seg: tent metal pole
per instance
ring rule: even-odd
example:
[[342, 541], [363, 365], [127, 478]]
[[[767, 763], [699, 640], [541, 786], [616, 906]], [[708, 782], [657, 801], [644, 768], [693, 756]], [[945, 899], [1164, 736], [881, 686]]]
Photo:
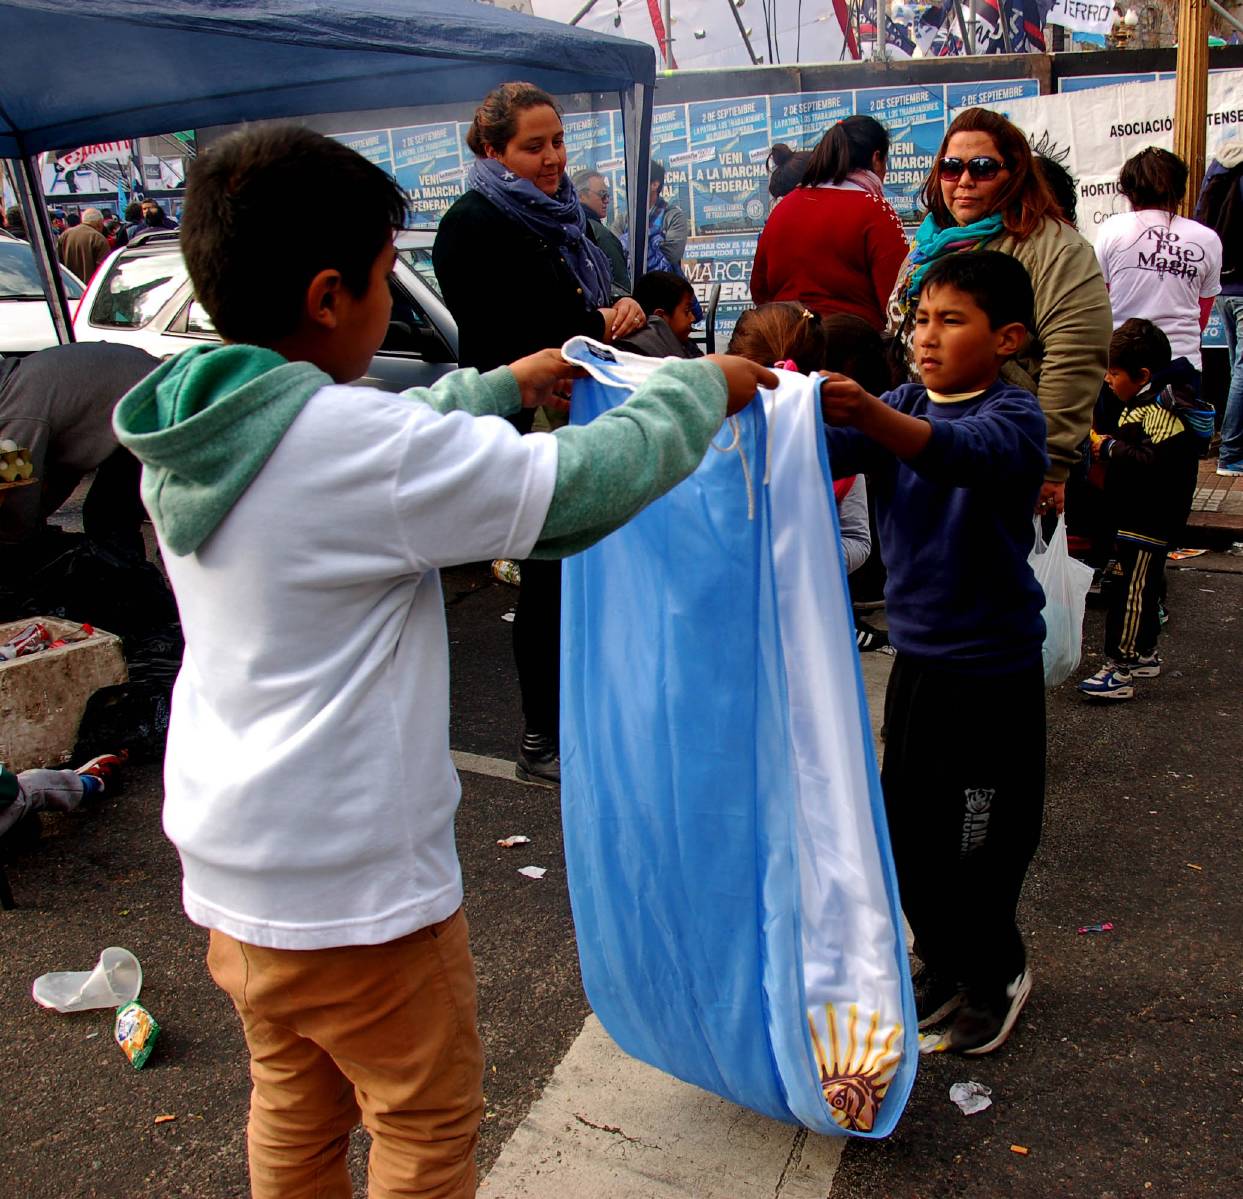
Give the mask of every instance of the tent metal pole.
[[729, 9], [735, 21], [742, 40], [753, 65], [758, 65], [760, 61], [753, 48], [747, 32], [734, 0], [725, 0], [726, 5]]
[[31, 156], [15, 160], [15, 168], [12, 173], [26, 225], [28, 239], [43, 285], [59, 344], [68, 344], [75, 341], [67, 297], [60, 272], [55, 240], [49, 221], [37, 163]]
[[664, 56], [664, 65], [667, 70], [674, 70], [671, 0], [663, 0], [662, 7], [662, 12], [665, 35]]
[[998, 0], [999, 23], [1004, 52], [1008, 54], [1013, 53], [1013, 47], [1010, 27], [1006, 7], [1005, 0]]
[[963, 47], [968, 55], [975, 55], [973, 32], [965, 17], [962, 5], [962, 0], [953, 0], [953, 8], [962, 36]]
[[599, 0], [587, 0], [587, 2], [571, 19], [568, 23], [571, 25], [575, 25], [590, 13]]
[[1235, 15], [1231, 13], [1215, 0], [1209, 0], [1211, 9], [1219, 16], [1239, 32], [1243, 32], [1243, 24]]
[[622, 112], [627, 185], [627, 197], [632, 284], [644, 273], [646, 258], [648, 199], [650, 168], [653, 99], [653, 88], [636, 83], [620, 92]]

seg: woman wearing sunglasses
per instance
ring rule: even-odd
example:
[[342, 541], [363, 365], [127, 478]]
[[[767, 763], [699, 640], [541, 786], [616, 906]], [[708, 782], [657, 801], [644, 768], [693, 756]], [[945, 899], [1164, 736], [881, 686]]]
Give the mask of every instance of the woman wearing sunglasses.
[[987, 109], [966, 109], [951, 123], [921, 198], [929, 211], [901, 270], [890, 303], [890, 327], [909, 362], [909, 348], [921, 279], [931, 263], [949, 254], [988, 249], [1012, 255], [1026, 267], [1035, 293], [1035, 335], [1021, 354], [1003, 367], [1003, 378], [1036, 394], [1047, 420], [1050, 467], [1037, 507], [1040, 514], [1063, 511], [1066, 479], [1090, 427], [1093, 408], [1103, 380], [1112, 326], [1109, 296], [1091, 245], [1068, 223], [1036, 165], [1025, 135], [1004, 117]]

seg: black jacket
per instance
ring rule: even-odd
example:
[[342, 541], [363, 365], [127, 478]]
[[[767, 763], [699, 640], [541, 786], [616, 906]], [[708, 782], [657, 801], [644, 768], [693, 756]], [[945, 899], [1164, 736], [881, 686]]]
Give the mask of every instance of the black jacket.
[[1184, 528], [1196, 487], [1199, 458], [1206, 442], [1195, 426], [1201, 423], [1208, 403], [1198, 397], [1194, 370], [1185, 358], [1178, 358], [1165, 370], [1157, 374], [1146, 389], [1121, 410], [1116, 432], [1101, 445], [1101, 457], [1108, 463], [1104, 490], [1121, 539], [1147, 545], [1167, 545], [1177, 540]]
[[680, 342], [667, 323], [659, 315], [651, 315], [646, 325], [628, 337], [615, 342], [618, 349], [648, 357], [677, 357], [689, 359], [701, 357], [702, 353], [692, 342]]
[[584, 208], [591, 237], [604, 252], [609, 260], [613, 286], [613, 297], [617, 298], [631, 293], [631, 282], [624, 248], [620, 240], [597, 218]]
[[460, 365], [487, 371], [543, 349], [558, 346], [577, 334], [603, 339], [604, 322], [598, 310], [587, 303], [576, 278], [555, 247], [528, 232], [473, 189], [459, 198], [441, 220], [433, 249], [433, 263], [445, 302], [458, 324]]

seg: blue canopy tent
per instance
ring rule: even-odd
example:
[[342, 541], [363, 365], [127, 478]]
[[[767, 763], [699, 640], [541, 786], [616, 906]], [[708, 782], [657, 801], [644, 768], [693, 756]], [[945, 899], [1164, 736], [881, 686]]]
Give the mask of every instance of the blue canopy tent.
[[34, 157], [42, 151], [242, 121], [349, 111], [478, 101], [492, 87], [508, 79], [525, 78], [556, 94], [618, 91], [624, 122], [633, 261], [642, 262], [655, 58], [649, 46], [465, 0], [93, 0], [89, 6], [68, 6], [61, 0], [0, 0], [0, 157], [15, 159], [23, 206], [61, 341], [73, 339]]

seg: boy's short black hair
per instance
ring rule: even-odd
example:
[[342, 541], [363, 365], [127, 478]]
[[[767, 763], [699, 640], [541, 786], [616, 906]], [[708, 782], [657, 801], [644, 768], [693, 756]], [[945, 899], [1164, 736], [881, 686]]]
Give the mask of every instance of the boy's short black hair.
[[694, 298], [694, 290], [688, 280], [675, 272], [658, 270], [645, 273], [638, 281], [634, 289], [633, 297], [649, 318], [658, 308], [670, 314], [686, 296]]
[[1130, 318], [1115, 330], [1110, 340], [1108, 364], [1111, 369], [1121, 369], [1133, 378], [1138, 378], [1141, 371], [1147, 369], [1152, 375], [1168, 367], [1172, 359], [1172, 350], [1167, 335], [1151, 321], [1140, 318]]
[[1034, 331], [1034, 296], [1031, 281], [1026, 268], [1015, 258], [1002, 252], [982, 250], [952, 253], [935, 261], [928, 269], [920, 283], [921, 292], [940, 285], [950, 286], [970, 296], [985, 313], [993, 330], [1017, 321], [1030, 331]]
[[[267, 345], [295, 331], [301, 320], [305, 295], [312, 278], [325, 269], [339, 270], [345, 287], [356, 297], [365, 294], [375, 260], [405, 221], [408, 200], [391, 176], [342, 143], [297, 125], [284, 124], [262, 128], [244, 129], [221, 140], [196, 159], [188, 176], [180, 242], [196, 294], [222, 336], [230, 341]], [[288, 203], [290, 197], [316, 197], [316, 203]], [[323, 212], [339, 214], [336, 220], [324, 221]]]

